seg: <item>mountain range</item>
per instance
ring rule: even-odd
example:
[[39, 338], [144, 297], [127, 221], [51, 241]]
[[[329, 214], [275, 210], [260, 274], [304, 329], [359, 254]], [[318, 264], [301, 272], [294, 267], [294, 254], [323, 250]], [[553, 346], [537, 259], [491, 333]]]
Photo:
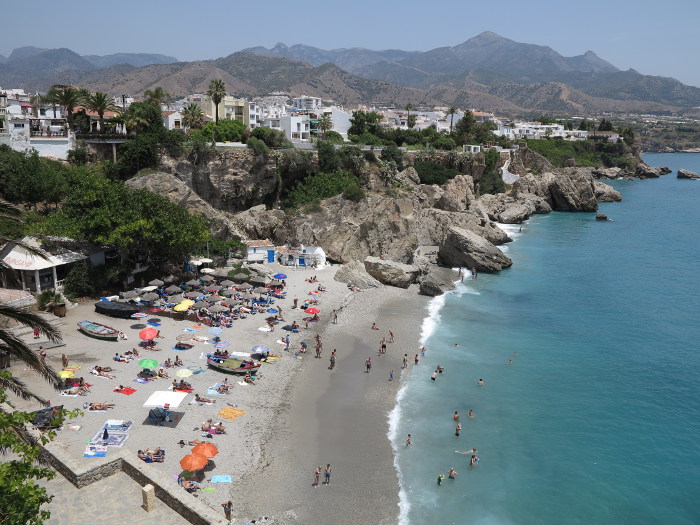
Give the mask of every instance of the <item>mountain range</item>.
[[103, 57], [79, 55], [68, 49], [19, 48], [0, 64], [0, 85], [42, 92], [53, 84], [71, 84], [116, 95], [124, 93], [135, 95], [159, 85], [174, 96], [206, 91], [210, 80], [223, 79], [230, 94], [251, 97], [276, 92], [316, 96], [341, 104], [412, 105], [440, 105], [516, 114], [533, 112], [571, 113], [627, 112], [676, 113], [694, 112], [700, 104], [700, 90], [671, 78], [643, 75], [633, 70], [622, 71], [590, 51], [576, 57], [565, 57], [548, 47], [516, 42], [490, 32], [486, 32], [453, 47], [441, 47], [426, 52], [353, 48], [326, 50], [304, 45], [287, 46], [280, 43], [270, 49], [254, 47], [214, 60], [183, 62], [162, 55], [118, 54]]

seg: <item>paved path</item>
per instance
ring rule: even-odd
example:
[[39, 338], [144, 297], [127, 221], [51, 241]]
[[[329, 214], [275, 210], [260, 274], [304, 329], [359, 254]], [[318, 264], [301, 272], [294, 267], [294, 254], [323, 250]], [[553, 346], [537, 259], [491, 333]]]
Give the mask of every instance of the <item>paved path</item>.
[[126, 523], [130, 525], [153, 524], [184, 525], [190, 523], [158, 499], [156, 502], [156, 510], [147, 513], [142, 507], [141, 486], [123, 472], [118, 472], [113, 475], [85, 487], [78, 489], [59, 474], [53, 480], [41, 482], [54, 497], [51, 503], [43, 507], [51, 512], [51, 518], [44, 523], [48, 525], [74, 525], [78, 523], [85, 525], [100, 525]]

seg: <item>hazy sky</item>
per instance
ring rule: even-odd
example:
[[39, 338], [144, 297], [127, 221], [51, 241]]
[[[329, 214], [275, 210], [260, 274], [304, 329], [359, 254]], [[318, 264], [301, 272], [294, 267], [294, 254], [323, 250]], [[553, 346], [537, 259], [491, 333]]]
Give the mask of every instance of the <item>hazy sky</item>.
[[643, 74], [671, 76], [691, 85], [700, 86], [700, 40], [697, 33], [700, 20], [700, 0], [584, 0], [502, 0], [497, 2], [466, 0], [343, 0], [265, 0], [258, 2], [211, 0], [202, 2], [178, 0], [26, 0], [1, 2], [3, 23], [0, 53], [6, 56], [16, 47], [30, 45], [49, 48], [67, 47], [81, 54], [109, 54], [119, 52], [145, 52], [172, 55], [180, 60], [213, 59], [258, 44], [269, 48], [279, 41], [289, 45], [300, 43], [327, 49], [342, 47], [391, 48], [425, 51], [436, 47], [456, 45], [488, 29], [516, 41], [549, 46], [565, 56], [575, 56], [591, 50], [620, 69], [633, 68]]

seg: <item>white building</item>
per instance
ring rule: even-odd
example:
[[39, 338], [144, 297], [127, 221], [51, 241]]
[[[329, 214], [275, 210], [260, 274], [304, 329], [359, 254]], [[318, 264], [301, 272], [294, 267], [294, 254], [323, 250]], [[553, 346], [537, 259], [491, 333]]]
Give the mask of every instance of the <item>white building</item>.
[[5, 92], [0, 92], [0, 145], [4, 144], [9, 146], [11, 144], [9, 128], [9, 122], [7, 116], [7, 96]]
[[292, 99], [292, 107], [296, 109], [303, 110], [317, 110], [322, 108], [322, 99], [317, 97], [304, 96], [298, 97]]
[[178, 111], [162, 111], [162, 118], [164, 127], [169, 130], [184, 130], [184, 126], [182, 123], [182, 114]]

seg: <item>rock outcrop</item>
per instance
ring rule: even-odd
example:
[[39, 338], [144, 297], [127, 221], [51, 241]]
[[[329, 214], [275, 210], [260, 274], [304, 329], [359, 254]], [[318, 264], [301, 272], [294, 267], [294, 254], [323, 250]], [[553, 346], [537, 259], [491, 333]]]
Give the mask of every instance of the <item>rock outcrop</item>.
[[251, 239], [265, 239], [272, 238], [275, 231], [285, 218], [285, 213], [281, 210], [267, 210], [265, 205], [260, 204], [235, 215], [235, 220], [241, 230], [245, 232], [246, 238]]
[[474, 267], [478, 270], [490, 272], [499, 271], [512, 265], [512, 261], [495, 246], [482, 237], [468, 230], [453, 227], [449, 229], [445, 240], [439, 248], [438, 256], [441, 262], [450, 267]]
[[563, 169], [556, 173], [547, 172], [540, 175], [528, 174], [519, 178], [513, 185], [515, 197], [524, 197], [529, 194], [544, 198], [553, 211], [584, 211], [588, 212], [597, 210], [597, 205], [592, 175], [589, 168], [571, 168]]
[[599, 178], [616, 179], [620, 177], [624, 176], [624, 172], [621, 168], [617, 167], [612, 167], [610, 168], [594, 168], [592, 172], [595, 178]]
[[618, 202], [622, 200], [622, 194], [609, 185], [599, 181], [594, 181], [595, 197], [598, 202]]
[[421, 295], [436, 296], [441, 295], [447, 291], [454, 289], [455, 285], [453, 281], [450, 277], [451, 270], [439, 268], [433, 268], [431, 271], [420, 279], [419, 287]]
[[475, 200], [474, 187], [474, 181], [471, 176], [459, 175], [445, 183], [442, 187], [442, 196], [435, 202], [434, 207], [447, 211], [464, 211], [468, 209], [471, 203]]
[[365, 268], [365, 266], [361, 261], [353, 260], [342, 266], [336, 273], [334, 277], [335, 281], [351, 284], [362, 289], [381, 287], [382, 285], [379, 281], [370, 275]]
[[135, 189], [145, 189], [151, 192], [165, 197], [178, 206], [185, 208], [192, 213], [199, 215], [211, 220], [211, 228], [213, 236], [220, 239], [241, 239], [247, 236], [230, 216], [213, 207], [190, 188], [180, 179], [171, 174], [158, 172], [130, 179], [125, 184], [129, 187]]
[[420, 269], [416, 266], [405, 264], [395, 261], [382, 259], [370, 256], [365, 259], [364, 264], [366, 270], [369, 274], [380, 282], [388, 285], [403, 288], [408, 288], [411, 284], [415, 283], [420, 273]]
[[679, 169], [677, 172], [677, 178], [682, 179], [700, 179], [700, 175], [696, 173], [689, 170], [683, 169]]
[[657, 178], [661, 176], [672, 172], [668, 167], [652, 167], [641, 161], [637, 166], [635, 170], [635, 176], [642, 179], [653, 178]]

